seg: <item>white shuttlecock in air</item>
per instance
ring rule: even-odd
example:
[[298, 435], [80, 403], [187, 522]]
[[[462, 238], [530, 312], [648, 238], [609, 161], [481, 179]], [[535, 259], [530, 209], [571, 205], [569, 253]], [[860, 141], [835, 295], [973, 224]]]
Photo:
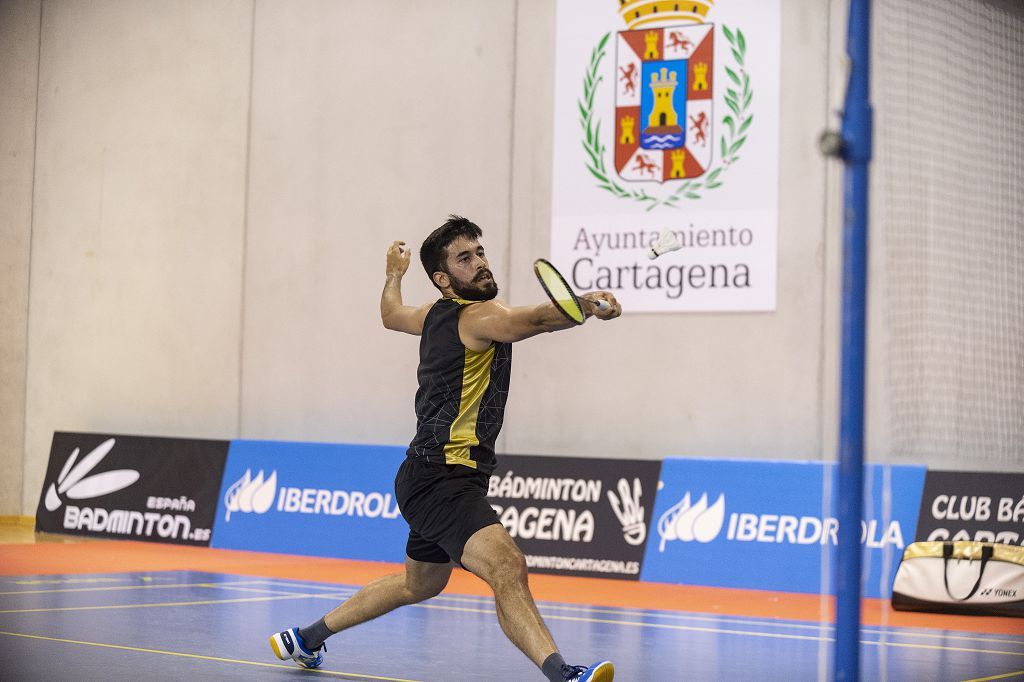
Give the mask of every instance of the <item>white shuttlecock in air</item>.
[[648, 258], [652, 260], [662, 255], [682, 248], [682, 243], [673, 231], [666, 227], [660, 234], [656, 243], [647, 252]]

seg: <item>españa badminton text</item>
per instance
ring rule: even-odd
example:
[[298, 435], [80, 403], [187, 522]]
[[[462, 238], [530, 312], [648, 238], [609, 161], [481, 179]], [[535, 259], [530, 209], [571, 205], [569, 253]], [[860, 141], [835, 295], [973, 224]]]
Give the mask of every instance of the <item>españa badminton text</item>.
[[180, 514], [165, 514], [118, 509], [108, 510], [103, 508], [79, 507], [68, 505], [65, 510], [63, 527], [68, 530], [87, 530], [112, 534], [152, 537], [154, 532], [161, 538], [207, 541], [210, 537], [210, 529], [192, 528], [190, 518]]
[[146, 508], [149, 509], [159, 510], [168, 509], [174, 511], [183, 511], [194, 512], [196, 508], [195, 501], [185, 496], [177, 498], [155, 497], [151, 496], [147, 498]]

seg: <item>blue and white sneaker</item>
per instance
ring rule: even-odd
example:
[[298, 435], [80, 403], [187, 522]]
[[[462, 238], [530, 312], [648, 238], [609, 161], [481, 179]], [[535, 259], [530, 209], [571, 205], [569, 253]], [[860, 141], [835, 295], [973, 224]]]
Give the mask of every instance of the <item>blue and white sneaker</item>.
[[323, 652], [327, 649], [323, 645], [316, 650], [311, 652], [304, 647], [298, 633], [298, 627], [276, 633], [270, 637], [270, 644], [277, 657], [281, 660], [293, 659], [302, 667], [312, 669], [320, 667], [323, 662]]
[[562, 671], [564, 676], [565, 682], [612, 682], [614, 675], [614, 665], [609, 661], [601, 661], [588, 667], [564, 665]]

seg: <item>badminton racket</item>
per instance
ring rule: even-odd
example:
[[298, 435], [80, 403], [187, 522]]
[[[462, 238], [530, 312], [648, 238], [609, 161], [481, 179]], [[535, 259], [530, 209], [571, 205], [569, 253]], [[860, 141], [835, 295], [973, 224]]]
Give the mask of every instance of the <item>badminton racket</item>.
[[[575, 324], [580, 325], [584, 323], [586, 316], [579, 298], [556, 268], [546, 260], [541, 258], [534, 261], [534, 272], [543, 289], [555, 306], [571, 321]], [[607, 310], [610, 306], [605, 300], [589, 301], [601, 311]]]

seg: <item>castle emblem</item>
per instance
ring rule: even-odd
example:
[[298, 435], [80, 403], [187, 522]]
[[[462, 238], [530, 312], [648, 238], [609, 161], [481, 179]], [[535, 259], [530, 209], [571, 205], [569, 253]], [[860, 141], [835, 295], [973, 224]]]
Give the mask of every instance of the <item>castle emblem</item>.
[[[663, 0], [616, 0], [628, 30], [604, 33], [591, 52], [578, 105], [585, 169], [594, 180], [594, 187], [617, 198], [636, 203], [648, 211], [660, 207], [679, 208], [684, 201], [698, 200], [724, 184], [726, 174], [739, 162], [745, 142], [757, 127], [754, 123], [754, 92], [746, 65], [748, 43], [743, 31], [735, 25], [705, 23], [707, 14], [717, 0], [690, 0], [686, 3]], [[713, 120], [713, 98], [716, 87], [715, 42], [719, 40], [724, 63], [718, 65], [719, 119]], [[608, 87], [614, 88], [614, 118], [609, 120], [597, 92]], [[604, 58], [614, 48], [615, 65]]]
[[714, 26], [703, 22], [713, 0], [681, 2], [657, 0], [620, 0], [620, 12], [629, 30], [618, 32], [616, 40], [616, 76], [614, 165], [619, 176], [626, 181], [662, 183], [699, 177], [707, 171], [712, 161], [712, 121]]

